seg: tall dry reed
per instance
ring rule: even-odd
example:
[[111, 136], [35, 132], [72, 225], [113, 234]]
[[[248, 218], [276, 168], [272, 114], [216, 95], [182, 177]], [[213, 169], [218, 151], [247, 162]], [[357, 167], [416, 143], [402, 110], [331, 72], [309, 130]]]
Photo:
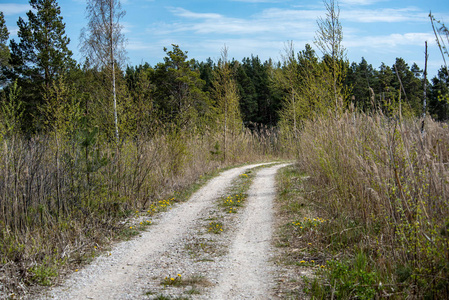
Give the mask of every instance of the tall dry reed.
[[420, 133], [420, 120], [400, 120], [385, 117], [381, 114], [372, 115], [347, 113], [338, 119], [330, 116], [306, 122], [301, 136], [299, 162], [300, 168], [311, 175], [307, 185], [307, 194], [318, 206], [323, 217], [331, 220], [323, 237], [323, 247], [337, 257], [344, 253], [351, 255], [362, 252], [368, 255], [373, 270], [382, 275], [383, 284], [378, 282], [372, 287], [378, 291], [378, 295], [404, 297], [408, 295], [414, 298], [433, 297], [449, 297], [449, 130], [447, 124], [438, 123], [426, 118], [425, 134]]

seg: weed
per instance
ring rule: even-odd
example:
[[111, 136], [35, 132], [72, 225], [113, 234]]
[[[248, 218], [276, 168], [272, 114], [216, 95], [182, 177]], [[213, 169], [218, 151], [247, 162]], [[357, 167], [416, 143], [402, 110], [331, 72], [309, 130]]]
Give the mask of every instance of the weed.
[[242, 206], [247, 197], [247, 195], [243, 193], [238, 193], [230, 196], [224, 197], [221, 199], [220, 204], [223, 207], [225, 207], [227, 213], [237, 213], [237, 209]]
[[46, 257], [42, 263], [42, 264], [34, 266], [29, 269], [29, 271], [32, 275], [31, 276], [32, 281], [33, 281], [40, 285], [44, 286], [48, 286], [52, 284], [52, 280], [58, 275], [58, 271], [57, 264], [53, 262], [50, 261], [50, 258]]
[[153, 298], [151, 299], [158, 300], [188, 300], [191, 299], [187, 297], [183, 297], [181, 296], [175, 297], [173, 296], [160, 294]]
[[312, 219], [313, 218], [304, 217], [304, 219], [300, 221], [294, 221], [290, 224], [296, 228], [302, 231], [304, 230], [313, 229], [317, 229], [321, 224], [325, 222], [325, 220], [321, 218], [317, 217]]
[[199, 275], [194, 275], [183, 278], [181, 274], [177, 274], [177, 276], [168, 276], [164, 278], [161, 282], [162, 285], [167, 286], [173, 286], [177, 287], [184, 286], [198, 286], [196, 285], [205, 286], [209, 286], [210, 282], [203, 276]]
[[165, 277], [162, 281], [161, 284], [165, 286], [179, 286], [183, 285], [183, 280], [181, 274], [177, 274], [177, 276], [172, 276], [174, 277], [169, 276]]
[[363, 253], [358, 253], [353, 261], [342, 262], [335, 260], [329, 261], [326, 266], [322, 268], [316, 273], [322, 276], [320, 277], [325, 279], [326, 284], [322, 284], [320, 280], [314, 279], [311, 284], [309, 292], [318, 297], [333, 294], [336, 299], [347, 299], [351, 298], [362, 299], [372, 299], [379, 295], [379, 294], [382, 289], [382, 285], [377, 272], [371, 269], [367, 262], [367, 256]]
[[208, 233], [209, 232], [211, 232], [215, 234], [219, 234], [223, 232], [223, 223], [221, 222], [217, 222], [213, 221], [215, 222], [210, 222], [207, 226]]
[[197, 289], [195, 288], [192, 288], [190, 289], [185, 291], [184, 293], [188, 295], [198, 295], [202, 293]]
[[126, 226], [128, 227], [123, 228], [121, 232], [120, 233], [121, 238], [125, 240], [128, 240], [135, 236], [139, 235], [140, 233], [139, 228], [138, 228], [135, 226]]
[[200, 251], [206, 253], [213, 253], [216, 251], [216, 247], [214, 244], [207, 240], [199, 240], [194, 242], [185, 245], [185, 249], [190, 253], [188, 254], [194, 255], [196, 256]]
[[157, 202], [150, 205], [147, 211], [147, 213], [151, 215], [160, 212], [165, 211], [171, 207], [176, 201], [175, 198], [171, 198], [169, 199], [165, 199], [157, 201]]

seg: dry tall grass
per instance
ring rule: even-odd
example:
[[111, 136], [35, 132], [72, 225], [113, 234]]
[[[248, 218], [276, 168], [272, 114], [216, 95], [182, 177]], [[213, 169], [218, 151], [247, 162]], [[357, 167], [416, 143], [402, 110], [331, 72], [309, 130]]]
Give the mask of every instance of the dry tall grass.
[[[377, 114], [373, 116], [347, 113], [338, 120], [330, 116], [307, 122], [301, 135], [299, 160], [300, 168], [311, 175], [307, 185], [307, 194], [318, 206], [323, 218], [330, 219], [321, 237], [322, 249], [337, 258], [344, 253], [354, 257], [363, 252], [368, 258], [368, 266], [364, 274], [375, 274], [377, 279], [361, 288], [369, 288], [379, 296], [443, 299], [449, 297], [449, 132], [447, 124], [438, 123], [426, 118], [425, 135], [420, 134], [420, 120], [406, 120], [402, 122]], [[336, 292], [335, 282], [327, 282], [328, 291]]]
[[95, 246], [106, 244], [116, 237], [123, 226], [121, 221], [133, 211], [147, 208], [156, 201], [180, 191], [195, 182], [201, 175], [227, 165], [265, 159], [276, 154], [276, 138], [269, 131], [256, 133], [245, 131], [233, 135], [229, 142], [229, 160], [222, 163], [220, 154], [214, 146], [220, 139], [217, 133], [163, 133], [125, 141], [118, 150], [114, 145], [97, 141], [93, 130], [81, 136], [63, 137], [52, 134], [27, 139], [19, 136], [1, 138], [0, 162], [0, 298], [13, 291], [17, 294], [26, 293], [31, 284], [49, 285], [66, 264], [83, 262], [91, 255]]

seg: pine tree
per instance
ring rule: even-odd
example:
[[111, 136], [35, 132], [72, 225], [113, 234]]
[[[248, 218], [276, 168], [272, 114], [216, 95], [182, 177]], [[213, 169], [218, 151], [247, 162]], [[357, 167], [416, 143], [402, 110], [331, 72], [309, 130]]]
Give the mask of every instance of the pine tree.
[[178, 45], [173, 45], [173, 50], [164, 49], [167, 55], [164, 58], [164, 63], [160, 63], [155, 66], [151, 80], [156, 87], [152, 94], [154, 101], [161, 113], [162, 121], [171, 124], [175, 124], [180, 128], [194, 127], [209, 113], [210, 105], [205, 92], [203, 91], [205, 83], [200, 77], [200, 73], [196, 63], [193, 59], [188, 59], [187, 52], [182, 51]]
[[257, 94], [256, 89], [251, 79], [246, 72], [251, 72], [251, 66], [249, 58], [244, 58], [241, 64], [236, 64], [235, 69], [235, 77], [239, 92], [240, 96], [240, 108], [242, 115], [243, 121], [247, 124], [258, 121], [258, 111]]
[[351, 86], [353, 96], [352, 101], [355, 107], [359, 109], [364, 111], [368, 111], [374, 108], [375, 103], [373, 97], [374, 91], [372, 88], [375, 80], [374, 75], [374, 70], [372, 66], [362, 57], [362, 61], [358, 64], [354, 62], [350, 66], [346, 80], [346, 84]]
[[439, 70], [437, 75], [431, 80], [432, 84], [430, 89], [429, 98], [429, 111], [432, 117], [436, 119], [441, 121], [445, 121], [449, 119], [449, 76], [444, 65]]
[[413, 64], [411, 69], [408, 65], [402, 58], [396, 58], [396, 61], [392, 68], [392, 70], [396, 77], [392, 83], [393, 88], [394, 88], [398, 95], [395, 97], [399, 98], [399, 91], [401, 91], [401, 102], [405, 104], [407, 108], [412, 109], [412, 113], [419, 116], [422, 111], [422, 104], [423, 86], [421, 81], [419, 77], [421, 76], [422, 72], [416, 64]]
[[73, 66], [72, 53], [68, 48], [70, 40], [65, 33], [65, 24], [61, 15], [61, 10], [56, 0], [30, 0], [30, 4], [33, 9], [27, 13], [28, 22], [26, 22], [20, 17], [18, 22], [19, 32], [18, 30], [19, 43], [13, 40], [10, 42], [11, 56], [9, 62], [11, 66], [11, 72], [9, 72], [9, 80], [18, 80], [19, 84], [22, 88], [26, 106], [25, 118], [29, 120], [33, 117], [39, 116], [38, 107], [43, 104], [43, 91], [50, 88], [52, 84], [57, 78], [65, 73], [67, 69]]
[[391, 68], [383, 63], [382, 63], [378, 70], [375, 71], [376, 77], [377, 79], [373, 87], [375, 95], [375, 102], [379, 104], [379, 108], [385, 105], [385, 103], [391, 102], [396, 96], [396, 92], [392, 86], [395, 76]]
[[5, 23], [3, 12], [0, 12], [0, 89], [3, 85], [5, 80], [3, 73], [3, 69], [8, 67], [8, 61], [10, 56], [9, 49], [5, 42], [7, 42], [9, 37], [9, 33]]

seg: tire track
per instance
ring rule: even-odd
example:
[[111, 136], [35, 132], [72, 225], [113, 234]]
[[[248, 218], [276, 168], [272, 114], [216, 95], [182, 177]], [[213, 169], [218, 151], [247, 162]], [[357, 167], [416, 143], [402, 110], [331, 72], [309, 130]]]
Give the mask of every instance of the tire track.
[[272, 257], [271, 245], [271, 241], [273, 229], [273, 205], [276, 194], [275, 183], [275, 173], [286, 164], [259, 170], [249, 191], [248, 195], [247, 204], [239, 225], [239, 229], [236, 231], [234, 240], [230, 247], [230, 251], [226, 260], [225, 266], [218, 284], [207, 298], [212, 299], [274, 299], [273, 290], [275, 286], [274, 273], [276, 269], [273, 262], [270, 261]]

